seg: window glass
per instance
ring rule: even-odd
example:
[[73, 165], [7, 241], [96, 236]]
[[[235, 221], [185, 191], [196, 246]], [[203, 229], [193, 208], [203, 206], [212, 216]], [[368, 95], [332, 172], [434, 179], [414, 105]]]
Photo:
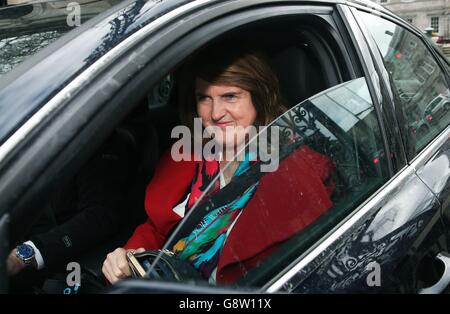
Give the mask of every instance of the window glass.
[[[174, 244], [206, 224], [204, 217], [218, 209], [221, 214], [231, 204], [245, 202], [227, 233], [215, 274], [216, 283], [235, 283], [246, 286], [259, 286], [277, 274], [366, 199], [387, 180], [387, 161], [384, 151], [378, 122], [365, 79], [359, 78], [331, 88], [295, 106], [278, 118], [266, 129], [257, 134], [246, 146], [246, 156], [255, 156], [247, 170], [232, 179], [229, 184], [212, 193], [213, 186], [217, 189], [217, 184], [213, 182], [204, 192], [198, 202], [184, 219], [177, 233], [172, 236], [165, 248], [172, 250]], [[262, 143], [270, 143], [269, 155], [274, 159], [265, 158]], [[272, 164], [276, 158], [277, 168], [267, 167], [265, 173], [262, 167]]]
[[0, 38], [0, 77], [13, 69], [16, 65], [20, 63], [28, 57], [34, 54], [57, 39], [70, 29], [55, 30], [31, 33], [18, 35], [5, 38]]
[[[14, 7], [0, 8], [0, 78], [26, 59], [52, 43], [66, 33], [73, 29], [100, 13], [107, 10], [120, 1], [118, 0], [106, 0], [81, 3], [63, 1], [45, 4], [33, 4]], [[75, 18], [78, 17], [79, 21]]]
[[430, 27], [432, 27], [434, 31], [434, 32], [438, 33], [439, 31], [439, 17], [437, 16], [435, 16], [430, 18]]
[[448, 126], [450, 119], [450, 92], [444, 75], [434, 57], [423, 42], [416, 36], [405, 29], [385, 19], [364, 12], [360, 12], [363, 21], [371, 33], [384, 59], [386, 67], [391, 77], [391, 83], [397, 93], [397, 99], [406, 119], [407, 133], [417, 152], [424, 148], [436, 135]]

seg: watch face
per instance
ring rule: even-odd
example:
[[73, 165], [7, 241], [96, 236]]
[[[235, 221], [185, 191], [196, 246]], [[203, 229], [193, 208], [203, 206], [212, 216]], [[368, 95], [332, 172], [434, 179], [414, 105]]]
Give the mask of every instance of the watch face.
[[27, 259], [29, 259], [34, 256], [34, 252], [33, 248], [30, 245], [24, 244], [17, 246], [16, 250], [19, 257], [26, 260]]

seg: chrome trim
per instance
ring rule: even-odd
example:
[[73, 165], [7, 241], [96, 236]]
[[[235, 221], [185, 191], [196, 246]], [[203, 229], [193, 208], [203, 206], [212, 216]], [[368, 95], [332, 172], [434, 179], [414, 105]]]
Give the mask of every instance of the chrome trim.
[[442, 275], [440, 279], [433, 286], [419, 290], [419, 294], [440, 294], [446, 289], [450, 282], [450, 254], [446, 252], [442, 252], [437, 254], [436, 259], [440, 260], [440, 261], [444, 266], [444, 270]]
[[288, 284], [291, 279], [310, 263], [314, 261], [318, 256], [347, 233], [356, 223], [370, 212], [385, 196], [393, 191], [398, 185], [401, 182], [416, 171], [415, 166], [428, 160], [441, 146], [443, 142], [449, 139], [450, 133], [450, 126], [445, 130], [419, 154], [414, 163], [403, 168], [399, 173], [386, 183], [375, 193], [373, 197], [364, 204], [360, 205], [357, 209], [350, 214], [346, 221], [337, 226], [320, 240], [318, 245], [302, 256], [298, 262], [294, 262], [295, 266], [288, 266], [286, 273], [273, 283], [264, 289], [269, 293], [275, 293], [282, 289], [283, 286]]
[[434, 155], [436, 154], [439, 149], [450, 137], [450, 124], [447, 128], [442, 131], [442, 133], [429, 143], [425, 147], [420, 153], [411, 160], [410, 164], [414, 169], [419, 170], [417, 169], [426, 162]]
[[88, 84], [89, 80], [97, 74], [102, 71], [105, 66], [116, 59], [121, 56], [123, 51], [140, 41], [153, 30], [163, 25], [173, 19], [189, 10], [202, 6], [207, 3], [220, 2], [219, 0], [195, 0], [179, 7], [160, 17], [155, 20], [134, 33], [109, 51], [103, 56], [95, 62], [59, 92], [18, 129], [15, 133], [8, 138], [0, 148], [0, 165], [16, 146], [21, 142], [47, 117], [59, 108], [83, 87]]

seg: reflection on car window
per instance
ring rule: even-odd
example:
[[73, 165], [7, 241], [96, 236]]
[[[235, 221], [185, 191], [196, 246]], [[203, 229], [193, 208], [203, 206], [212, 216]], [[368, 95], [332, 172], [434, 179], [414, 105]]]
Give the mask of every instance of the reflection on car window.
[[[382, 144], [380, 132], [373, 104], [364, 78], [360, 78], [329, 89], [297, 105], [275, 120], [268, 128], [279, 130], [279, 145], [271, 147], [279, 150], [280, 161], [276, 171], [263, 173], [257, 169], [265, 162], [257, 160], [242, 176], [233, 178], [229, 185], [213, 194], [207, 188], [198, 202], [190, 212], [191, 218], [187, 217], [167, 245], [167, 249], [183, 236], [183, 230], [192, 230], [208, 210], [220, 206], [216, 201], [228, 198], [232, 200], [234, 196], [256, 186], [255, 191], [229, 232], [220, 256], [217, 271], [232, 279], [228, 283], [257, 286], [278, 273], [339, 222], [387, 180], [387, 161]], [[256, 141], [270, 132], [263, 131], [247, 145], [247, 149]]]
[[437, 134], [447, 127], [450, 121], [450, 93], [444, 75], [434, 57], [422, 41], [416, 36], [401, 27], [382, 18], [359, 11], [365, 24], [371, 33], [384, 59], [386, 68], [390, 74], [392, 83], [396, 91], [406, 119], [407, 127], [417, 152], [424, 148]]
[[3, 8], [0, 13], [0, 78], [13, 69], [17, 65], [47, 46], [77, 26], [69, 22], [70, 18], [69, 13], [73, 11], [67, 5], [79, 5], [80, 19], [81, 24], [116, 4], [120, 2], [119, 0], [104, 0], [102, 1], [83, 2], [57, 1], [53, 3], [24, 5], [15, 7]]
[[34, 54], [60, 37], [66, 31], [60, 30], [51, 30], [53, 31], [38, 32], [30, 34], [19, 35], [11, 37], [0, 39], [0, 77], [13, 69], [16, 65], [20, 63], [26, 58]]

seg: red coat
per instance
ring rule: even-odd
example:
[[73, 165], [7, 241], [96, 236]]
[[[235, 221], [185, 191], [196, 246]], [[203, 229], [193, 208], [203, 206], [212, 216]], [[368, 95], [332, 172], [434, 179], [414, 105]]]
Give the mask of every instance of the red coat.
[[[334, 166], [329, 158], [318, 153], [306, 146], [302, 146], [281, 162], [277, 171], [266, 174], [262, 177], [255, 193], [244, 209], [226, 240], [219, 260], [216, 279], [218, 283], [232, 283], [274, 250], [281, 242], [285, 241], [311, 223], [333, 205], [330, 198], [334, 187], [330, 179]], [[145, 224], [138, 226], [124, 248], [127, 249], [143, 247], [147, 249], [156, 249], [161, 248], [175, 224], [182, 218], [171, 209], [181, 201], [188, 191], [196, 171], [196, 161], [186, 161], [176, 162], [171, 159], [169, 150], [160, 161], [154, 176], [146, 190], [145, 205], [146, 211], [149, 217]]]

